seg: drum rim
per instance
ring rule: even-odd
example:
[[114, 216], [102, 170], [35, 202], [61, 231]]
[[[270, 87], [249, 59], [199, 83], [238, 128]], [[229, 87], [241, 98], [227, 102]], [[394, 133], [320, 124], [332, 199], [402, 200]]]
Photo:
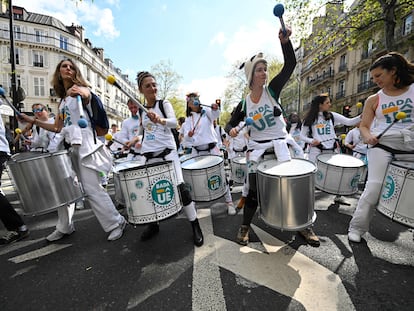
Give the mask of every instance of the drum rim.
[[[67, 154], [69, 152], [66, 150], [58, 150], [60, 151], [52, 152], [30, 151], [18, 153], [11, 156], [9, 161], [7, 162], [12, 163], [12, 162], [16, 163], [21, 163], [37, 159], [40, 159], [49, 157], [58, 156], [63, 154]], [[18, 156], [24, 154], [33, 155], [29, 157], [24, 156], [24, 159], [18, 159]]]
[[[413, 169], [414, 171], [414, 161], [408, 161], [394, 160], [396, 161], [392, 161], [388, 164], [391, 165], [401, 168], [408, 169]], [[412, 163], [413, 165], [413, 167], [408, 167], [397, 164], [399, 163]]]
[[[203, 170], [214, 167], [216, 166], [224, 163], [224, 161], [222, 157], [218, 155], [199, 155], [201, 156], [197, 156], [187, 159], [181, 163], [182, 170], [196, 171], [197, 170]], [[212, 157], [219, 158], [220, 160], [218, 163], [214, 164], [212, 164], [209, 166], [201, 168], [188, 168], [184, 167], [185, 162], [198, 158], [199, 158], [201, 157], [205, 158], [206, 157]]]
[[[168, 164], [172, 165], [173, 161], [161, 161], [163, 162], [158, 162], [147, 164], [140, 165], [138, 166], [130, 167], [122, 169], [116, 170], [118, 173], [123, 172], [127, 172], [133, 170], [146, 168], [150, 168], [154, 167]], [[128, 162], [130, 161], [125, 161]]]
[[300, 174], [288, 175], [274, 175], [267, 173], [262, 170], [260, 170], [260, 166], [262, 163], [272, 161], [281, 163], [285, 163], [286, 162], [282, 162], [275, 160], [277, 159], [271, 159], [265, 160], [259, 163], [257, 167], [257, 173], [259, 173], [263, 175], [277, 177], [290, 177], [305, 176], [315, 174], [317, 171], [317, 167], [313, 162], [306, 159], [296, 158], [291, 159], [297, 161], [298, 160], [302, 162], [304, 161], [314, 166], [313, 170], [305, 173]]

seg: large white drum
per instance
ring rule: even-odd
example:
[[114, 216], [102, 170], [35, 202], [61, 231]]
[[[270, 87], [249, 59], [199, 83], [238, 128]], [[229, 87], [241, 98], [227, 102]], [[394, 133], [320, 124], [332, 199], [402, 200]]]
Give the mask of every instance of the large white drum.
[[222, 157], [213, 155], [206, 155], [202, 156], [198, 156], [187, 160], [181, 163], [184, 181], [190, 186], [192, 198], [195, 201], [211, 201], [221, 197], [226, 193], [226, 177], [224, 167], [224, 162]]
[[257, 174], [258, 201], [260, 208], [260, 216], [265, 223], [272, 227], [283, 230], [294, 231], [303, 229], [308, 227], [315, 221], [316, 217], [314, 210], [315, 187], [314, 178], [316, 167], [312, 162], [303, 159], [295, 158], [285, 162], [280, 162], [276, 160], [265, 160], [258, 165]]
[[171, 161], [149, 164], [140, 166], [133, 161], [125, 162], [126, 168], [122, 168], [118, 170], [122, 190], [126, 205], [129, 222], [135, 224], [142, 224], [159, 221], [175, 215], [180, 211], [182, 206], [179, 193], [177, 187], [177, 180], [173, 164]]
[[394, 161], [389, 164], [383, 185], [378, 207], [377, 209], [383, 214], [398, 222], [408, 226], [414, 228], [414, 193], [412, 192], [414, 189], [414, 162], [398, 161]]
[[316, 188], [328, 193], [338, 195], [352, 195], [358, 191], [358, 184], [365, 165], [363, 161], [352, 156], [343, 154], [322, 154], [317, 157], [317, 170], [315, 182]]
[[232, 159], [231, 166], [232, 179], [235, 183], [242, 184], [245, 182], [245, 179], [247, 175], [247, 170], [246, 157], [242, 156], [238, 157], [236, 157]]
[[72, 168], [72, 163], [67, 151], [66, 150], [53, 153], [30, 152], [26, 152], [13, 155], [7, 163], [14, 185], [21, 201], [24, 214], [29, 215], [38, 215], [54, 211], [59, 207], [81, 200], [83, 196], [80, 185]]

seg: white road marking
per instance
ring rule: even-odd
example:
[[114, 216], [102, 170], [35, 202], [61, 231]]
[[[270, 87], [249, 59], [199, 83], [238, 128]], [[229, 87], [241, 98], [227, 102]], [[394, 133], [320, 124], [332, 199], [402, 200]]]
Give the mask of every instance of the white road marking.
[[10, 258], [8, 260], [17, 264], [20, 263], [31, 260], [39, 258], [50, 254], [58, 251], [65, 248], [72, 246], [72, 244], [50, 244], [50, 245], [21, 255]]
[[204, 238], [204, 245], [200, 247], [195, 247], [193, 269], [192, 298], [192, 310], [226, 310], [226, 305], [223, 292], [219, 268], [217, 264], [217, 249], [219, 246], [213, 232], [212, 220], [210, 214], [210, 209], [198, 209], [198, 215], [199, 221], [201, 226]]

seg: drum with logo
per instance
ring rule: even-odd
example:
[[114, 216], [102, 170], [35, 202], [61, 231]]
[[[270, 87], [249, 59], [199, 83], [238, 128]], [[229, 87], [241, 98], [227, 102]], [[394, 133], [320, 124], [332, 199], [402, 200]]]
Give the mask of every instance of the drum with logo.
[[414, 204], [413, 206], [414, 196], [413, 192], [414, 186], [414, 162], [398, 161], [394, 161], [389, 164], [383, 184], [382, 191], [380, 197], [379, 204], [377, 209], [383, 214], [391, 219], [408, 226], [414, 229]]
[[314, 211], [315, 187], [314, 178], [316, 171], [316, 167], [311, 161], [295, 158], [285, 162], [280, 162], [276, 160], [266, 160], [260, 163], [257, 168], [257, 177], [258, 203], [260, 207], [260, 216], [263, 221], [270, 226], [281, 230], [294, 231], [303, 229], [308, 227], [316, 220], [316, 214]]
[[72, 168], [72, 163], [67, 151], [65, 150], [53, 153], [31, 152], [26, 152], [13, 155], [7, 163], [14, 185], [21, 201], [23, 210], [26, 215], [39, 215], [54, 211], [59, 207], [73, 203], [82, 199], [83, 195], [80, 185]]
[[231, 166], [231, 173], [232, 179], [235, 183], [242, 184], [243, 184], [247, 175], [247, 170], [246, 157], [242, 156], [240, 157], [236, 157], [232, 159]]
[[140, 165], [132, 162], [125, 162], [126, 168], [122, 168], [118, 170], [122, 190], [125, 201], [129, 222], [135, 224], [142, 224], [159, 221], [176, 215], [181, 209], [181, 202], [179, 193], [177, 187], [177, 181], [173, 163], [169, 161], [138, 166]]
[[358, 191], [358, 184], [365, 165], [363, 161], [352, 156], [344, 154], [334, 154], [330, 153], [328, 154], [322, 154], [317, 157], [317, 171], [315, 181], [316, 188], [317, 188], [327, 193], [338, 195], [352, 195]]
[[211, 201], [221, 197], [226, 193], [226, 177], [224, 167], [224, 162], [222, 157], [213, 155], [204, 155], [191, 158], [181, 163], [184, 181], [189, 185], [191, 189], [192, 199], [195, 201]]

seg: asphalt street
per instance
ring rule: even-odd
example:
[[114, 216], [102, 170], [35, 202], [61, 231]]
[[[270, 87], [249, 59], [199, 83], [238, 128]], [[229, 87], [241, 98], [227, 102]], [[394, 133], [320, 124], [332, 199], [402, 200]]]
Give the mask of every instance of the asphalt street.
[[[91, 210], [87, 208], [75, 211], [75, 233], [57, 242], [49, 243], [44, 238], [55, 229], [57, 212], [34, 216], [23, 215], [30, 230], [30, 236], [22, 241], [0, 247], [0, 310], [261, 310], [362, 310], [414, 310], [414, 245], [412, 229], [391, 220], [377, 211], [368, 232], [360, 244], [348, 242], [347, 228], [360, 193], [345, 198], [351, 205], [334, 205], [332, 196], [318, 190], [315, 195], [315, 209], [317, 216], [313, 229], [321, 239], [320, 247], [312, 247], [294, 231], [282, 231], [269, 226], [256, 214], [250, 235], [250, 243], [243, 247], [234, 242], [242, 217], [241, 213], [228, 217], [223, 198], [210, 202], [197, 203], [198, 214], [205, 238], [205, 244], [198, 248], [193, 245], [191, 226], [183, 214], [160, 222], [160, 234], [146, 242], [140, 242], [140, 235], [146, 226], [129, 224], [120, 240], [109, 242]], [[5, 172], [2, 183], [4, 191], [19, 213], [23, 214], [19, 199]], [[234, 202], [239, 201], [241, 186], [236, 186], [232, 189]], [[106, 190], [115, 198], [114, 186], [111, 182]], [[120, 209], [121, 213], [127, 217], [126, 209]], [[0, 223], [0, 234], [6, 232]]]

